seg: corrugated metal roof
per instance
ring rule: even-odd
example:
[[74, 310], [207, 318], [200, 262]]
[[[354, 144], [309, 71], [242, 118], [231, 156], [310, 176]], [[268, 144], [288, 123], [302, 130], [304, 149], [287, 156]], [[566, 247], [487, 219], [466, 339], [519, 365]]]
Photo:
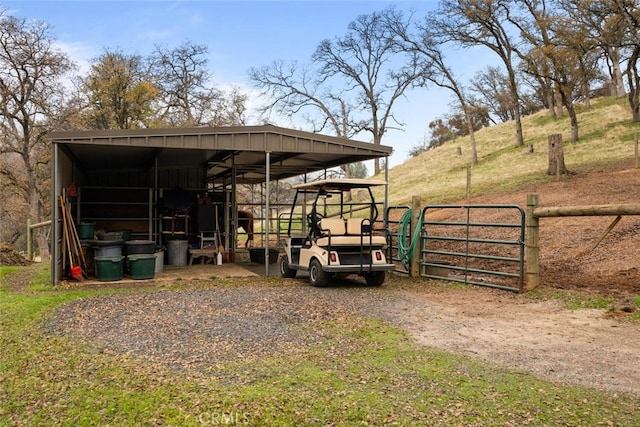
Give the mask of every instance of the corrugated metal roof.
[[350, 163], [384, 157], [392, 153], [393, 148], [364, 142], [267, 125], [259, 126], [119, 130], [97, 131], [53, 132], [48, 135], [53, 143], [63, 145], [75, 160], [77, 166], [88, 171], [110, 170], [118, 168], [150, 168], [157, 161], [159, 167], [177, 167], [193, 165], [207, 165], [209, 177], [213, 179], [229, 175], [233, 166], [236, 170], [238, 183], [264, 182], [266, 153], [270, 152], [270, 179], [281, 179]]

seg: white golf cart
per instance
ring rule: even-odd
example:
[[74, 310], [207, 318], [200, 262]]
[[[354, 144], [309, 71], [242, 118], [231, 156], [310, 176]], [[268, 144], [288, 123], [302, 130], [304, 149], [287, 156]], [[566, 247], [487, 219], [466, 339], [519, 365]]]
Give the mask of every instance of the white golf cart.
[[375, 181], [360, 179], [328, 179], [294, 186], [296, 193], [292, 206], [284, 246], [284, 254], [280, 259], [279, 265], [282, 278], [294, 278], [299, 270], [308, 271], [311, 284], [318, 287], [329, 286], [334, 278], [341, 278], [351, 274], [356, 274], [364, 277], [369, 286], [379, 286], [384, 283], [386, 271], [394, 269], [394, 264], [386, 262], [387, 232], [374, 230], [374, 225], [379, 213], [370, 187], [386, 185], [385, 181]]

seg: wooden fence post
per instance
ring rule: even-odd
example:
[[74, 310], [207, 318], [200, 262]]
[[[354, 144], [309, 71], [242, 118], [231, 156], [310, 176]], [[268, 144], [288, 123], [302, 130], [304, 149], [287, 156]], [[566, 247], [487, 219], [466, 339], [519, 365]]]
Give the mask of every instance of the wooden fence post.
[[27, 218], [27, 258], [29, 261], [33, 261], [33, 255], [32, 257], [33, 252], [32, 245], [32, 231], [31, 222], [30, 218]]
[[[416, 247], [415, 247], [413, 255], [410, 262], [410, 277], [420, 277], [421, 273], [420, 269], [421, 265], [423, 245], [421, 238], [418, 238]], [[421, 233], [421, 230], [416, 229], [422, 213], [421, 200], [420, 196], [412, 196], [412, 206], [411, 204], [412, 214], [411, 222], [412, 226], [412, 233]]]
[[536, 288], [540, 282], [539, 255], [539, 218], [534, 215], [534, 210], [539, 204], [539, 196], [536, 194], [531, 194], [527, 196], [526, 221], [525, 250], [525, 279], [524, 290], [528, 291]]
[[639, 148], [638, 133], [636, 132], [634, 136], [634, 155], [635, 169], [639, 168], [640, 159], [639, 152]]
[[470, 203], [471, 183], [471, 165], [469, 162], [466, 167], [466, 197], [468, 205]]

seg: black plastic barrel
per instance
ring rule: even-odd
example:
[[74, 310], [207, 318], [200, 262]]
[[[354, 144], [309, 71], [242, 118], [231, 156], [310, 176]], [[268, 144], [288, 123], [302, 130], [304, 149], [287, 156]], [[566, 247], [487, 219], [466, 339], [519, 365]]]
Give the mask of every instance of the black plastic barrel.
[[155, 252], [156, 245], [154, 241], [146, 240], [130, 240], [125, 242], [125, 249], [126, 255], [145, 254], [154, 254]]

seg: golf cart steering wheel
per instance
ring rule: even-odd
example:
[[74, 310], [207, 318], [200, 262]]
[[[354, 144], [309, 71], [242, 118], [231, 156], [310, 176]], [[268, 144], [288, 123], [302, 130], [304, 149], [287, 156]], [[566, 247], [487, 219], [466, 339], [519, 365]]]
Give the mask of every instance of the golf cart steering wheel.
[[312, 235], [319, 236], [320, 234], [319, 224], [320, 220], [324, 218], [324, 217], [325, 216], [320, 213], [316, 212], [313, 212], [306, 215], [309, 229]]

